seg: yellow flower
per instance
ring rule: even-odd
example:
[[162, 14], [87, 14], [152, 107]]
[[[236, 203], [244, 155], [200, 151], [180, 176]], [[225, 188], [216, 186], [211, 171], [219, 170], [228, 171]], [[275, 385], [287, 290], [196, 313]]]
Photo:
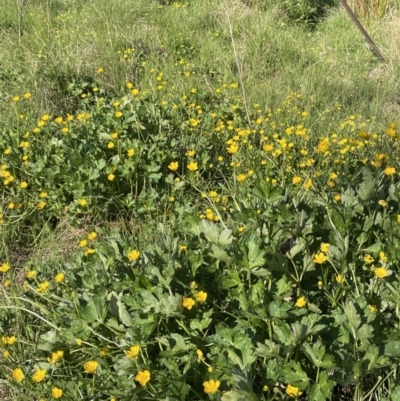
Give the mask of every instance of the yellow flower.
[[198, 163], [196, 162], [191, 161], [189, 164], [188, 162], [187, 169], [191, 171], [195, 171], [198, 170]]
[[237, 177], [237, 181], [240, 182], [242, 182], [246, 180], [247, 176], [244, 174], [239, 174]]
[[137, 375], [135, 377], [135, 381], [139, 382], [142, 386], [146, 386], [147, 382], [150, 381], [151, 375], [149, 371], [147, 370], [143, 370], [145, 371], [139, 371]]
[[100, 74], [104, 72], [104, 69], [101, 67], [97, 69], [97, 73]]
[[113, 181], [115, 177], [115, 175], [111, 173], [111, 174], [108, 175], [107, 178], [109, 181]]
[[80, 199], [79, 202], [80, 206], [86, 206], [87, 205], [87, 201], [84, 199]]
[[384, 171], [385, 175], [390, 176], [394, 175], [396, 173], [396, 169], [393, 167], [386, 167]]
[[286, 394], [292, 397], [297, 397], [301, 395], [302, 393], [298, 387], [293, 386], [289, 384], [286, 389]]
[[127, 154], [128, 157], [133, 157], [135, 153], [135, 152], [133, 148], [129, 148], [131, 149], [128, 149]]
[[110, 149], [114, 148], [115, 145], [114, 142], [110, 141], [107, 146], [108, 149]]
[[21, 99], [20, 98], [19, 96], [15, 96], [11, 99], [15, 102], [17, 102]]
[[140, 256], [140, 252], [137, 250], [134, 249], [130, 251], [127, 255], [127, 256], [130, 261], [134, 261], [138, 260]]
[[96, 250], [92, 248], [88, 248], [84, 253], [84, 256], [88, 257], [87, 256], [96, 252]]
[[32, 380], [38, 383], [42, 381], [43, 381], [44, 377], [45, 379], [46, 374], [46, 370], [42, 369], [37, 369], [39, 370], [36, 370], [32, 377]]
[[364, 257], [364, 262], [368, 264], [370, 264], [374, 262], [374, 258], [371, 255], [367, 254]]
[[98, 366], [98, 362], [96, 361], [89, 361], [85, 363], [84, 364], [84, 372], [88, 374], [94, 373], [97, 370]]
[[8, 148], [4, 150], [4, 154], [7, 155], [9, 155], [11, 152], [11, 148]]
[[28, 280], [33, 280], [36, 276], [37, 275], [37, 271], [35, 270], [30, 270], [27, 274], [26, 272], [26, 277], [30, 279]]
[[320, 252], [315, 255], [313, 261], [318, 264], [322, 264], [329, 258], [324, 254], [326, 253]]
[[204, 388], [204, 392], [208, 394], [214, 394], [217, 392], [220, 385], [220, 381], [215, 381], [212, 379], [208, 381], [205, 381], [203, 384]]
[[196, 353], [198, 357], [198, 362], [200, 362], [204, 360], [203, 352], [199, 349], [198, 350], [197, 348]]
[[2, 340], [3, 344], [9, 345], [13, 345], [15, 342], [16, 341], [16, 337], [14, 336], [4, 337], [3, 335]]
[[341, 197], [341, 196], [342, 195], [338, 194], [334, 196], [334, 200], [337, 202], [340, 201]]
[[135, 358], [139, 355], [140, 351], [140, 346], [138, 345], [134, 345], [136, 346], [131, 346], [129, 350], [124, 352], [126, 354], [128, 358]]
[[168, 169], [170, 169], [172, 171], [177, 171], [179, 167], [179, 163], [177, 162], [172, 162], [168, 165]]
[[94, 232], [90, 232], [87, 237], [89, 240], [93, 240], [97, 238], [97, 233], [93, 231]]
[[53, 387], [52, 390], [52, 397], [56, 399], [61, 398], [63, 393], [62, 389], [55, 387]]
[[178, 247], [179, 251], [183, 252], [187, 250], [187, 246], [185, 245], [179, 245]]
[[230, 144], [230, 145], [227, 149], [228, 153], [231, 154], [236, 154], [238, 152], [239, 148], [239, 146], [234, 142]]
[[47, 281], [43, 281], [45, 282], [40, 283], [38, 289], [37, 287], [37, 292], [42, 293], [46, 292], [47, 291], [49, 286], [49, 282]]
[[183, 302], [182, 303], [183, 307], [188, 308], [186, 309], [191, 310], [195, 303], [195, 301], [191, 298], [184, 298]]
[[24, 378], [24, 374], [22, 370], [23, 369], [17, 368], [12, 371], [12, 376], [16, 381], [21, 382]]
[[56, 283], [60, 283], [64, 280], [65, 276], [65, 274], [61, 272], [62, 273], [59, 273], [55, 276], [54, 281], [55, 279]]
[[384, 200], [379, 200], [378, 203], [380, 206], [384, 207], [384, 208], [388, 206], [388, 203]]
[[32, 97], [31, 93], [28, 92], [23, 95], [23, 96], [26, 100], [30, 99], [31, 95]]
[[400, 223], [400, 214], [398, 214], [397, 217], [397, 222]]
[[116, 111], [114, 114], [116, 118], [121, 118], [123, 115], [124, 114], [120, 111]]
[[20, 188], [24, 189], [27, 188], [28, 184], [26, 181], [24, 181], [20, 183]]
[[5, 273], [9, 271], [10, 269], [10, 265], [6, 262], [4, 262], [4, 263], [0, 265], [0, 271], [1, 273]]
[[341, 275], [340, 274], [336, 276], [336, 280], [339, 284], [343, 284], [345, 282], [345, 278]]
[[46, 202], [42, 201], [41, 201], [37, 204], [37, 208], [40, 210], [44, 209], [46, 205]]
[[329, 146], [329, 140], [328, 138], [324, 138], [318, 143], [317, 147], [317, 151], [320, 153], [324, 153], [328, 150]]
[[303, 296], [299, 298], [298, 298], [295, 304], [295, 306], [301, 308], [305, 306], [306, 306], [307, 302], [304, 296]]
[[292, 184], [296, 185], [297, 184], [301, 182], [302, 178], [299, 176], [294, 176], [292, 180]]
[[370, 312], [372, 313], [376, 313], [377, 311], [377, 307], [373, 305], [369, 305]]
[[47, 358], [48, 362], [52, 364], [56, 363], [64, 357], [64, 352], [60, 350], [59, 351], [53, 352], [51, 357]]
[[311, 188], [313, 184], [311, 179], [307, 179], [307, 180], [303, 186], [303, 188], [307, 190]]
[[189, 157], [193, 157], [195, 154], [195, 150], [190, 150], [188, 151], [187, 151], [186, 155]]
[[3, 357], [6, 358], [10, 357], [10, 355], [9, 351], [4, 351], [3, 353]]
[[203, 291], [200, 291], [196, 293], [195, 296], [196, 301], [201, 302], [205, 302], [207, 298], [207, 293]]
[[322, 252], [327, 253], [330, 246], [330, 244], [328, 243], [322, 243], [320, 246], [321, 253]]
[[375, 269], [375, 274], [378, 278], [382, 279], [386, 277], [387, 275], [388, 277], [388, 273], [386, 269], [382, 267], [378, 268]]
[[381, 251], [379, 254], [379, 258], [381, 262], [387, 262], [388, 260], [388, 259], [384, 252]]
[[86, 239], [82, 239], [79, 243], [79, 247], [83, 248], [87, 246], [88, 243]]

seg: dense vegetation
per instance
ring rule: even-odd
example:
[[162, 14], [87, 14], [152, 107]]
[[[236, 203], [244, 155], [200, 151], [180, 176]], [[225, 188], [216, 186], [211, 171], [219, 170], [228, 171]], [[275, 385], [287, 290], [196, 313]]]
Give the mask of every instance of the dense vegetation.
[[0, 110], [0, 374], [0, 394], [4, 400], [224, 400], [400, 400], [399, 366], [400, 292], [399, 277], [400, 201], [398, 104], [399, 47], [394, 28], [397, 11], [386, 2], [378, 19], [363, 20], [389, 61], [384, 65], [372, 55], [346, 15], [332, 4], [317, 1], [277, 2], [223, 0], [147, 1], [6, 0], [0, 14]]

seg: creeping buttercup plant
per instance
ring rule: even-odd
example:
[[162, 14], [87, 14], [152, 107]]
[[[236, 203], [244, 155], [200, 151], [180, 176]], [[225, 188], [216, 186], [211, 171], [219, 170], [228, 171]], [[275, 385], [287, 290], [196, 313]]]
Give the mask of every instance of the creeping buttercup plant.
[[[398, 157], [400, 133], [396, 122], [383, 123], [359, 114], [346, 115], [340, 102], [333, 102], [329, 109], [318, 110], [314, 94], [292, 92], [273, 106], [246, 103], [240, 80], [222, 80], [223, 72], [193, 62], [200, 52], [188, 38], [174, 42], [172, 56], [159, 49], [160, 64], [146, 63], [144, 44], [138, 56], [132, 43], [116, 51], [114, 62], [134, 67], [140, 74], [125, 81], [121, 91], [105, 83], [106, 64], [95, 66], [91, 79], [68, 82], [68, 110], [36, 112], [31, 100], [39, 94], [23, 91], [11, 95], [7, 106], [16, 116], [0, 129], [0, 231], [3, 243], [0, 264], [0, 373], [13, 400], [220, 400], [387, 400], [399, 398], [399, 294], [400, 186]], [[191, 8], [194, 2], [162, 2], [153, 8], [157, 16]], [[186, 88], [174, 87], [178, 75], [189, 79], [193, 71], [202, 75], [203, 81], [192, 80]]]

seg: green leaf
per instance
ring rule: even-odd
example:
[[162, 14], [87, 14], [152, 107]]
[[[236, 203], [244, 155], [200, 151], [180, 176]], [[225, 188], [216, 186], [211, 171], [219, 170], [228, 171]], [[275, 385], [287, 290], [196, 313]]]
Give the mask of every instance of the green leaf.
[[264, 344], [257, 342], [257, 347], [255, 351], [258, 356], [265, 358], [275, 358], [279, 357], [279, 354], [280, 346], [275, 343], [272, 341], [267, 339]]
[[400, 357], [400, 341], [392, 341], [388, 343], [385, 346], [384, 354], [391, 357]]
[[182, 335], [175, 333], [173, 333], [170, 335], [172, 339], [174, 339], [176, 343], [174, 347], [172, 348], [176, 351], [177, 350], [187, 351], [187, 346], [184, 339]]
[[218, 226], [214, 223], [211, 222], [207, 220], [202, 220], [201, 226], [202, 230], [202, 231], [207, 239], [215, 244], [218, 244], [219, 234]]
[[372, 180], [366, 180], [361, 183], [359, 187], [358, 194], [360, 198], [364, 201], [368, 201], [372, 199], [376, 196], [376, 186], [374, 181]]
[[311, 401], [325, 401], [326, 399], [323, 394], [318, 384], [313, 384], [315, 385], [311, 386], [310, 390], [308, 393], [308, 399]]
[[209, 253], [210, 256], [218, 260], [228, 263], [231, 261], [231, 258], [226, 251], [218, 247], [217, 245], [213, 244], [212, 244], [211, 248], [212, 252]]
[[352, 301], [348, 301], [344, 307], [344, 311], [348, 321], [353, 330], [353, 335], [356, 339], [356, 333], [361, 324], [361, 320], [359, 315], [358, 315], [355, 307]]
[[305, 383], [309, 381], [306, 372], [304, 372], [301, 366], [301, 365], [297, 362], [292, 361], [284, 365], [282, 372], [283, 379], [286, 383], [290, 383], [303, 387]]
[[265, 251], [260, 249], [253, 238], [249, 241], [248, 248], [248, 268], [251, 269], [262, 266], [265, 262], [264, 256], [266, 252]]
[[87, 305], [83, 307], [79, 308], [79, 312], [80, 318], [88, 322], [96, 322], [103, 323], [107, 313], [106, 298], [101, 294], [97, 294], [91, 299], [89, 301]]
[[221, 233], [218, 239], [218, 243], [219, 243], [222, 245], [228, 245], [232, 243], [233, 239], [232, 234], [232, 230], [224, 229]]

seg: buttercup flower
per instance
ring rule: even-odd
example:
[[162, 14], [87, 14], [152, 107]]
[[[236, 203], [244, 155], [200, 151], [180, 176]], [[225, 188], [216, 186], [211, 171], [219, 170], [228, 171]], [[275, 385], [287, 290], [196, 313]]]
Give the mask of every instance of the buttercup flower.
[[0, 271], [1, 273], [5, 273], [9, 271], [10, 269], [10, 265], [6, 262], [4, 262], [4, 263], [0, 265]]
[[60, 350], [59, 351], [53, 352], [51, 358], [47, 358], [48, 362], [53, 364], [57, 362], [63, 358], [64, 356], [64, 352]]
[[177, 162], [171, 162], [168, 166], [168, 168], [172, 171], [177, 171], [179, 167], [179, 163]]
[[191, 298], [184, 298], [183, 302], [182, 303], [183, 307], [188, 308], [186, 309], [191, 310], [195, 303], [195, 301]]
[[88, 237], [89, 240], [93, 240], [97, 238], [97, 233], [93, 231], [94, 232], [90, 232], [87, 237]]
[[298, 298], [295, 304], [295, 306], [301, 308], [305, 306], [306, 306], [307, 302], [305, 297], [303, 296], [299, 298]]
[[376, 268], [374, 272], [375, 272], [375, 274], [378, 278], [382, 279], [388, 276], [388, 272], [387, 271], [384, 267], [379, 267], [381, 268]]
[[21, 382], [24, 378], [24, 374], [22, 370], [23, 369], [17, 368], [12, 371], [12, 376], [16, 381]]
[[143, 370], [145, 371], [139, 371], [137, 375], [135, 377], [135, 381], [139, 382], [142, 386], [146, 386], [147, 382], [150, 381], [151, 375], [149, 371], [147, 370]]
[[286, 394], [292, 397], [299, 397], [302, 393], [298, 387], [293, 386], [289, 384], [286, 389]]
[[215, 381], [212, 379], [208, 381], [205, 381], [203, 384], [204, 388], [204, 392], [208, 394], [214, 394], [217, 392], [220, 385], [220, 381]]
[[98, 362], [96, 361], [89, 361], [85, 363], [84, 364], [84, 372], [88, 374], [94, 373], [97, 370], [98, 366]]
[[45, 282], [40, 283], [38, 289], [37, 287], [37, 292], [42, 293], [46, 292], [47, 291], [49, 286], [49, 282], [47, 281], [43, 281]]
[[313, 263], [321, 264], [325, 262], [328, 258], [325, 253], [321, 252], [315, 255], [313, 261], [315, 262]]
[[198, 170], [198, 163], [196, 162], [190, 161], [192, 162], [188, 163], [187, 168], [189, 171], [194, 171]]
[[205, 302], [207, 298], [207, 293], [203, 291], [200, 291], [196, 293], [195, 296], [196, 301], [201, 302]]
[[200, 362], [204, 360], [204, 356], [203, 353], [199, 348], [198, 350], [197, 348], [196, 353], [198, 357], [198, 362]]
[[327, 253], [330, 246], [330, 244], [328, 243], [322, 243], [320, 246], [321, 253], [322, 252]]
[[125, 355], [126, 354], [128, 358], [135, 358], [139, 355], [140, 351], [140, 346], [138, 345], [134, 345], [136, 346], [131, 346], [129, 350], [125, 351]]
[[63, 393], [62, 389], [55, 387], [53, 387], [52, 390], [52, 397], [56, 399], [57, 399], [62, 397]]
[[61, 272], [57, 274], [54, 279], [56, 283], [60, 283], [64, 280], [65, 276], [65, 274]]
[[130, 251], [127, 255], [127, 256], [130, 261], [134, 261], [138, 260], [140, 256], [140, 252], [137, 250], [134, 249]]
[[37, 369], [39, 370], [36, 370], [32, 377], [32, 380], [38, 383], [44, 380], [44, 379], [46, 375], [46, 370], [42, 369]]

